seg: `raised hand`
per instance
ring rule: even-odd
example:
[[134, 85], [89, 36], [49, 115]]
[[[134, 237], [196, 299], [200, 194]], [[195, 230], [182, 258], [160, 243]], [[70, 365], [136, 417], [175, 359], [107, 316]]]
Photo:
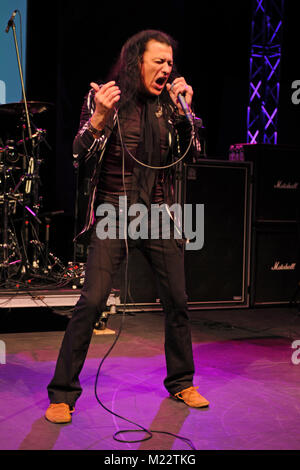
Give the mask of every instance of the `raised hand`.
[[94, 99], [96, 108], [91, 118], [91, 124], [97, 129], [102, 130], [105, 126], [108, 117], [110, 113], [114, 108], [116, 103], [119, 101], [120, 97], [121, 91], [114, 81], [110, 81], [105, 84], [100, 86], [93, 82], [90, 85], [95, 91]]

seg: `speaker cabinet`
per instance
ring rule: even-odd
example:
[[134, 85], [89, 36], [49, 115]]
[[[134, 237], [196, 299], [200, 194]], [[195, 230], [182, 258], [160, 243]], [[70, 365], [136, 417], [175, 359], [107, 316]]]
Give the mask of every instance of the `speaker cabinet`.
[[300, 177], [299, 166], [300, 152], [299, 148], [280, 145], [258, 144], [252, 145], [248, 144], [243, 146], [245, 160], [253, 162], [253, 198], [251, 282], [250, 306], [288, 303], [292, 300], [297, 289], [297, 281], [299, 281], [299, 230], [297, 226], [297, 220], [299, 226], [299, 195]]
[[229, 162], [217, 160], [203, 160], [195, 165], [184, 165], [183, 200], [185, 204], [204, 204], [204, 240], [203, 247], [198, 250], [186, 250], [185, 255], [186, 279], [188, 299], [190, 308], [204, 308], [245, 307], [249, 306], [249, 296], [248, 289], [249, 283], [250, 263], [251, 189], [251, 180], [252, 164], [243, 162]]
[[299, 206], [299, 196], [300, 174], [299, 168], [300, 156], [300, 149], [281, 145], [257, 144], [247, 144], [243, 146], [245, 160], [253, 162], [254, 177], [253, 196], [253, 220], [256, 222], [271, 222], [275, 223], [294, 222], [297, 220], [297, 213]]
[[264, 224], [254, 228], [253, 239], [253, 253], [251, 301], [251, 305], [286, 304], [290, 302], [294, 297], [296, 292], [299, 279], [299, 265], [298, 230], [296, 224], [289, 224], [268, 225]]

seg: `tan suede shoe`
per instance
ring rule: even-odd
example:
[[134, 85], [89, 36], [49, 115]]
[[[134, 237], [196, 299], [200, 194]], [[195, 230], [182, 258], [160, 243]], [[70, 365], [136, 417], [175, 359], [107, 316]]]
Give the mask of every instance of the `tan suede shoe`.
[[203, 407], [207, 407], [209, 404], [208, 400], [207, 400], [201, 395], [197, 392], [198, 387], [190, 386], [192, 387], [190, 387], [179, 392], [174, 395], [178, 400], [182, 400], [187, 405], [191, 407], [195, 407], [198, 408]]
[[48, 421], [59, 424], [60, 423], [66, 423], [71, 422], [72, 419], [71, 414], [75, 411], [74, 407], [72, 410], [69, 405], [64, 403], [59, 403], [57, 404], [50, 404], [47, 410], [46, 409], [45, 417]]

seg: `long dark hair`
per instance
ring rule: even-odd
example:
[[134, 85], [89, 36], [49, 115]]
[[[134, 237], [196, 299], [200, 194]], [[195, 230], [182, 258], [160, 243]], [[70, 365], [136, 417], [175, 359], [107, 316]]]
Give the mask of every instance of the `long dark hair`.
[[[148, 42], [152, 39], [172, 47], [174, 56], [176, 54], [177, 44], [173, 38], [164, 32], [156, 30], [144, 30], [129, 38], [125, 43], [121, 50], [120, 56], [111, 71], [108, 77], [109, 80], [115, 80], [122, 92], [119, 104], [119, 110], [127, 110], [136, 100], [141, 90], [141, 85], [140, 64]], [[168, 92], [167, 92], [165, 88], [160, 96], [160, 100], [162, 104], [171, 102]], [[169, 80], [171, 83], [176, 76], [177, 72], [174, 64]]]

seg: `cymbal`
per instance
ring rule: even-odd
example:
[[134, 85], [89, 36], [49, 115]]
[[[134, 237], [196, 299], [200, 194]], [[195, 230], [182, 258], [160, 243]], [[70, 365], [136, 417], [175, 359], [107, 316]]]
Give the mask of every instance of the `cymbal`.
[[[24, 103], [22, 100], [21, 102], [9, 103], [0, 105], [0, 115], [20, 115], [24, 113], [25, 112], [25, 108]], [[51, 103], [35, 101], [27, 101], [28, 112], [31, 114], [40, 114], [51, 109], [54, 105]]]

